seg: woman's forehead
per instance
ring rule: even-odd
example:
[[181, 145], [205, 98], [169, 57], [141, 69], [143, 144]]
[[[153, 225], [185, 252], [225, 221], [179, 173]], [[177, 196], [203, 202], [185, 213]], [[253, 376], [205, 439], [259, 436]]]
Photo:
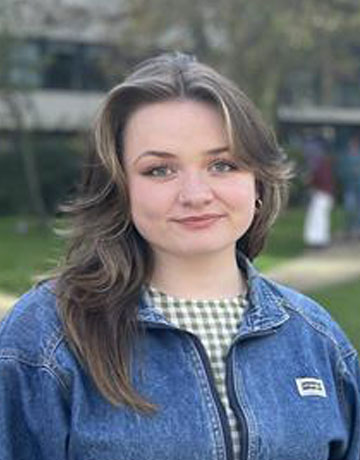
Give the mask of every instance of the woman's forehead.
[[210, 104], [189, 100], [173, 100], [163, 102], [146, 104], [133, 113], [126, 124], [124, 132], [124, 150], [143, 149], [144, 147], [155, 150], [171, 149], [175, 150], [179, 147], [190, 144], [203, 150], [217, 149], [228, 145], [229, 141], [223, 118], [217, 110]]

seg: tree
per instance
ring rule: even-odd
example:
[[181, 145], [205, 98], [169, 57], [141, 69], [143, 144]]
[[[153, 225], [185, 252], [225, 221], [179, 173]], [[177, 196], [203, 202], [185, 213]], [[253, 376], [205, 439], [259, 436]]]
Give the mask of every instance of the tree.
[[17, 21], [19, 21], [19, 15], [23, 14], [21, 7], [25, 4], [21, 1], [10, 2], [5, 0], [1, 0], [0, 7], [0, 73], [2, 77], [0, 81], [0, 101], [2, 108], [1, 119], [2, 125], [8, 127], [13, 146], [14, 153], [20, 157], [24, 179], [26, 185], [27, 191], [24, 195], [24, 200], [28, 199], [30, 204], [31, 209], [39, 219], [39, 224], [46, 225], [47, 221], [47, 215], [44, 198], [42, 197], [40, 176], [38, 170], [27, 127], [27, 120], [30, 114], [36, 118], [36, 112], [29, 96], [28, 89], [17, 82], [13, 77], [13, 59], [19, 43], [17, 38], [13, 32], [16, 28]]
[[269, 119], [274, 119], [275, 110], [286, 84], [289, 74], [305, 68], [310, 72], [318, 76], [319, 85], [320, 103], [329, 104], [333, 102], [333, 82], [344, 73], [343, 69], [350, 73], [357, 65], [353, 47], [359, 46], [360, 5], [353, 0], [253, 0], [207, 0], [193, 1], [157, 0], [150, 2], [143, 0], [124, 0], [121, 4], [128, 12], [128, 21], [119, 38], [119, 45], [133, 50], [134, 54], [149, 55], [155, 51], [171, 49], [183, 49], [194, 53], [203, 59], [221, 69], [240, 85], [266, 114]]

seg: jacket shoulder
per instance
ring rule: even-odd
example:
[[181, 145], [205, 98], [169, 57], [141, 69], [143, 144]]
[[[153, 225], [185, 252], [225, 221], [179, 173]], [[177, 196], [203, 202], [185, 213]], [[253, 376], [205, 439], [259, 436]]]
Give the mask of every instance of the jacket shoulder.
[[301, 320], [306, 322], [312, 329], [325, 336], [338, 348], [343, 357], [357, 352], [340, 326], [326, 309], [325, 306], [321, 305], [309, 296], [302, 293], [292, 288], [273, 281], [267, 280], [271, 287], [277, 291], [281, 296], [283, 300], [282, 305], [291, 315], [297, 315]]
[[0, 324], [0, 358], [15, 359], [26, 364], [35, 366], [50, 365], [52, 361], [57, 349], [64, 340], [64, 335], [62, 326], [57, 311], [55, 294], [52, 288], [53, 286], [51, 282], [45, 282], [35, 287], [22, 296], [7, 314]]

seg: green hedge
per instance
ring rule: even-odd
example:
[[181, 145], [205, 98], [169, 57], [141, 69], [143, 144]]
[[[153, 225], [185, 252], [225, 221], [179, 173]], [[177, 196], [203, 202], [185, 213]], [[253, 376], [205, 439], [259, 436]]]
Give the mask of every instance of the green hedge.
[[[72, 191], [79, 178], [81, 161], [82, 161], [80, 139], [75, 137], [69, 138], [60, 136], [48, 138], [29, 138], [24, 145], [25, 154], [32, 154], [39, 179], [40, 190], [47, 214], [53, 214], [56, 210], [59, 203], [63, 201]], [[27, 214], [32, 214], [34, 210], [30, 196], [21, 154], [18, 150], [8, 149], [8, 151], [0, 151], [0, 169], [1, 173], [0, 190], [0, 215]]]

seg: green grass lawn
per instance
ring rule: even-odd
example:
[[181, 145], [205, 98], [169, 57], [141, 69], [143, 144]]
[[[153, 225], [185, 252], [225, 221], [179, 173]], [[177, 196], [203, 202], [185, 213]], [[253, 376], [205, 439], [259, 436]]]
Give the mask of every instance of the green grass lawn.
[[0, 219], [0, 290], [10, 294], [19, 295], [29, 288], [33, 283], [34, 277], [45, 272], [54, 266], [60, 254], [62, 244], [51, 229], [47, 228], [40, 228], [33, 219], [26, 219], [28, 230], [25, 234], [17, 228], [23, 225], [24, 219], [9, 217]]
[[[255, 262], [256, 267], [261, 271], [266, 271], [272, 268], [276, 265], [286, 262], [290, 259], [301, 255], [304, 250], [303, 235], [304, 209], [299, 207], [286, 210], [278, 219], [270, 232], [268, 240], [264, 250]], [[336, 208], [332, 214], [332, 232], [336, 233], [342, 228], [344, 217], [341, 209]]]
[[[21, 218], [9, 217], [2, 217], [0, 221], [0, 289], [12, 294], [20, 294], [31, 286], [34, 275], [40, 274], [54, 266], [61, 253], [63, 243], [50, 228], [40, 229], [33, 219], [27, 219], [30, 230], [26, 233], [21, 233], [16, 230]], [[260, 271], [266, 271], [301, 254], [304, 249], [302, 238], [302, 231], [304, 215], [304, 209], [296, 208], [287, 211], [281, 216], [271, 231], [266, 247], [260, 256], [256, 259], [255, 264]], [[333, 214], [333, 227], [335, 231], [340, 226], [342, 215], [337, 209]]]
[[261, 271], [266, 271], [281, 263], [283, 263], [294, 257], [298, 256], [304, 251], [304, 247], [302, 235], [302, 229], [303, 225], [304, 213], [302, 209], [297, 208], [287, 210], [284, 214], [280, 216], [278, 220], [271, 230], [269, 236], [265, 249], [257, 259], [256, 257], [255, 266]]
[[325, 306], [333, 317], [342, 327], [346, 332], [356, 348], [360, 351], [360, 279], [354, 281], [324, 288], [309, 293], [310, 296]]
[[[19, 295], [29, 288], [33, 283], [34, 276], [40, 275], [54, 266], [61, 253], [63, 243], [50, 228], [40, 228], [33, 219], [25, 219], [29, 227], [27, 234], [15, 230], [23, 219], [12, 217], [0, 218], [0, 289], [11, 294]], [[303, 251], [302, 232], [303, 211], [299, 209], [293, 209], [286, 212], [279, 220], [271, 232], [268, 244], [264, 253], [256, 261], [257, 267], [263, 271], [269, 269], [275, 265], [286, 261], [298, 255]]]

